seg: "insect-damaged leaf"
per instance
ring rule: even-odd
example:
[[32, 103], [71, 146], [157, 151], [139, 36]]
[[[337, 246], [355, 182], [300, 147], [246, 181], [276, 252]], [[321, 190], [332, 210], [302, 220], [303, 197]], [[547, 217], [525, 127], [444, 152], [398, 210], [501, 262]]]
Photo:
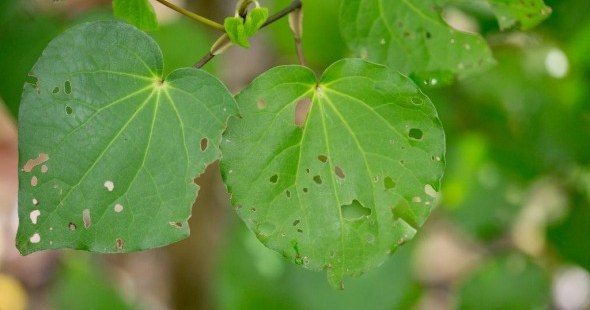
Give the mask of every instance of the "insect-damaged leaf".
[[19, 218], [20, 222], [16, 245], [23, 254], [45, 249], [70, 248], [104, 252], [126, 252], [162, 246], [184, 238], [189, 234], [187, 222], [198, 188], [192, 180], [220, 155], [218, 145], [228, 117], [236, 111], [235, 101], [221, 82], [207, 73], [193, 68], [177, 69], [164, 79], [162, 75], [162, 54], [156, 43], [146, 34], [131, 26], [118, 22], [93, 22], [74, 27], [50, 43], [30, 73], [37, 78], [36, 85], [26, 84], [21, 105], [19, 123]]
[[410, 80], [385, 67], [360, 60], [347, 59], [334, 63], [317, 82], [312, 70], [299, 66], [285, 66], [272, 69], [260, 76], [236, 97], [242, 113], [242, 119], [232, 119], [222, 142], [222, 173], [239, 216], [266, 246], [279, 252], [296, 263], [313, 270], [327, 270], [331, 285], [339, 286], [344, 275], [357, 275], [379, 265], [401, 244], [412, 237], [428, 216], [435, 200], [444, 164], [444, 133], [433, 105]]
[[[467, 33], [453, 29], [440, 17], [443, 9], [451, 0], [404, 0], [394, 1], [372, 0], [343, 0], [340, 16], [342, 34], [344, 39], [356, 55], [372, 61], [386, 64], [393, 68], [411, 76], [422, 84], [433, 86], [448, 83], [456, 77], [463, 78], [486, 71], [495, 63], [487, 43], [479, 34]], [[542, 0], [486, 0], [472, 3], [489, 5], [497, 16], [502, 29], [519, 25], [523, 28], [529, 28], [539, 23], [548, 16], [550, 9], [543, 4]]]

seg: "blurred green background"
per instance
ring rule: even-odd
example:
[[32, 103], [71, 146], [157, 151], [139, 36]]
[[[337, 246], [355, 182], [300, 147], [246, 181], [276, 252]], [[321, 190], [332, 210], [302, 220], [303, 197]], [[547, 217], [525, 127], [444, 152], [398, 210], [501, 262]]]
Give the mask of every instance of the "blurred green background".
[[[531, 31], [499, 32], [497, 22], [489, 12], [467, 12], [458, 16], [486, 37], [499, 64], [489, 72], [445, 87], [423, 89], [436, 105], [447, 134], [448, 162], [442, 190], [442, 201], [417, 237], [392, 256], [382, 267], [358, 278], [345, 280], [345, 291], [331, 290], [323, 273], [309, 272], [287, 262], [281, 256], [263, 247], [232, 212], [215, 166], [199, 179], [202, 188], [191, 219], [192, 237], [173, 246], [131, 255], [98, 255], [72, 251], [45, 252], [22, 257], [17, 254], [13, 242], [16, 219], [16, 136], [5, 128], [14, 128], [22, 87], [28, 72], [48, 42], [69, 26], [90, 20], [112, 19], [109, 1], [1, 0], [0, 5], [0, 105], [5, 126], [0, 128], [0, 163], [0, 189], [0, 309], [240, 309], [590, 309], [590, 25], [588, 0], [544, 0], [554, 11], [546, 21]], [[232, 49], [206, 66], [236, 92], [257, 75], [277, 64], [296, 63], [296, 56], [286, 19], [264, 30], [253, 42], [251, 50]], [[164, 50], [166, 70], [191, 65], [207, 52], [216, 34], [156, 4], [161, 29], [150, 33]], [[311, 67], [319, 71], [348, 53], [338, 31], [338, 0], [306, 1], [303, 49]], [[218, 21], [233, 12], [233, 1], [200, 1], [178, 2]], [[290, 1], [260, 1], [275, 11]]]

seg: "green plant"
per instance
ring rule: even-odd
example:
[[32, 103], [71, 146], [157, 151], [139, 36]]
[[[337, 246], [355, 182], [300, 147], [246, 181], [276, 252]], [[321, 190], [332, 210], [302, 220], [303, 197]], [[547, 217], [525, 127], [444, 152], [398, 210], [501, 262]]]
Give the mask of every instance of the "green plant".
[[[445, 163], [444, 133], [434, 106], [416, 84], [426, 87], [443, 85], [484, 71], [495, 63], [483, 37], [455, 30], [441, 18], [441, 10], [455, 2], [443, 0], [390, 1], [370, 0], [343, 0], [339, 19], [343, 36], [356, 58], [337, 60], [317, 78], [312, 70], [304, 66], [302, 46], [302, 1], [295, 0], [272, 16], [255, 1], [238, 1], [235, 14], [220, 24], [161, 0], [162, 4], [223, 33], [194, 68], [180, 68], [163, 77], [163, 56], [157, 44], [141, 30], [122, 22], [107, 21], [82, 24], [65, 32], [49, 44], [31, 72], [32, 81], [25, 85], [19, 116], [20, 168], [19, 213], [20, 223], [16, 245], [23, 254], [46, 249], [70, 248], [109, 253], [137, 251], [166, 245], [186, 237], [189, 233], [187, 221], [198, 190], [193, 181], [212, 162], [221, 158], [221, 172], [237, 212], [262, 243], [300, 265], [313, 270], [326, 270], [331, 285], [340, 287], [344, 276], [360, 274], [379, 265], [422, 226], [436, 202]], [[278, 66], [261, 75], [234, 98], [220, 80], [199, 69], [234, 43], [247, 48], [251, 35], [287, 15], [289, 19], [301, 65]], [[486, 0], [462, 5], [487, 6], [497, 15], [501, 28], [535, 26], [551, 12], [541, 1]], [[113, 0], [115, 14], [146, 30], [158, 26], [153, 9], [146, 0]]]

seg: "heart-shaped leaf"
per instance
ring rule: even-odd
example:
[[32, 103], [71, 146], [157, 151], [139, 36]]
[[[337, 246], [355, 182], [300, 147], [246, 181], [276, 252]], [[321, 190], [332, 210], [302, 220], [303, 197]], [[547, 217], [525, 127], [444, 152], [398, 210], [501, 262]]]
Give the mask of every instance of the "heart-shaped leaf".
[[232, 119], [222, 142], [222, 173], [238, 214], [266, 246], [279, 252], [296, 263], [313, 270], [327, 270], [331, 284], [338, 286], [345, 275], [357, 275], [379, 265], [400, 245], [411, 238], [427, 218], [435, 200], [444, 165], [444, 133], [433, 105], [414, 83], [402, 75], [383, 66], [356, 59], [344, 59], [333, 64], [317, 82], [311, 69], [299, 66], [285, 66], [273, 68], [259, 77], [236, 97], [242, 113], [242, 119]]
[[37, 79], [36, 85], [26, 84], [21, 105], [19, 121], [19, 217], [20, 223], [17, 236], [17, 246], [23, 254], [45, 249], [70, 248], [104, 252], [127, 252], [162, 246], [186, 237], [190, 231], [187, 222], [198, 188], [193, 181], [208, 165], [220, 156], [218, 145], [228, 117], [236, 112], [235, 101], [220, 81], [203, 71], [192, 68], [177, 69], [164, 79], [162, 75], [162, 54], [156, 43], [146, 34], [127, 24], [112, 21], [88, 23], [72, 28], [51, 42], [30, 73]]

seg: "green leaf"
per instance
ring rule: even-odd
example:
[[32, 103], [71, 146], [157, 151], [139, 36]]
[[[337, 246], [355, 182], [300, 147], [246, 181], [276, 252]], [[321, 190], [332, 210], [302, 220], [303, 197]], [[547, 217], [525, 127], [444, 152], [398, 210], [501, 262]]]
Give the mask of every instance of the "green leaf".
[[158, 21], [153, 7], [148, 0], [113, 0], [113, 11], [114, 15], [141, 29], [146, 31], [155, 30], [158, 28]]
[[256, 7], [247, 13], [245, 19], [239, 16], [225, 18], [224, 25], [226, 32], [232, 42], [246, 48], [250, 46], [248, 39], [257, 33], [261, 26], [264, 24], [268, 17], [268, 8]]
[[485, 71], [495, 63], [490, 50], [481, 35], [460, 32], [447, 25], [440, 15], [441, 7], [437, 5], [447, 1], [423, 0], [407, 0], [393, 1], [371, 0], [344, 0], [340, 17], [343, 37], [355, 54], [369, 60], [386, 64], [402, 73], [414, 75], [424, 85], [437, 85], [449, 81], [455, 76], [462, 78]]
[[242, 18], [238, 16], [239, 17], [227, 17], [224, 21], [224, 25], [226, 32], [228, 36], [232, 42], [246, 48], [249, 47], [248, 37], [245, 32], [244, 26], [244, 22]]
[[460, 286], [457, 298], [457, 309], [480, 309], [484, 310], [491, 309], [548, 309], [551, 294], [550, 280], [545, 271], [525, 258], [516, 254], [510, 256], [491, 259], [468, 277]]
[[107, 277], [110, 273], [87, 253], [75, 253], [77, 254], [65, 256], [61, 261], [60, 267], [55, 276], [51, 288], [51, 292], [49, 295], [52, 300], [52, 306], [56, 309], [77, 309], [100, 310], [104, 309], [119, 310], [127, 310], [139, 308], [129, 304], [118, 291], [114, 279]]
[[332, 64], [318, 81], [310, 69], [299, 66], [276, 67], [259, 77], [237, 96], [243, 118], [232, 119], [222, 142], [223, 159], [221, 163], [222, 174], [239, 215], [263, 243], [296, 263], [313, 270], [327, 270], [331, 285], [340, 285], [344, 275], [358, 275], [381, 264], [398, 246], [411, 238], [426, 219], [435, 200], [444, 164], [444, 134], [433, 105], [410, 80], [388, 68], [357, 59], [345, 59]]
[[177, 69], [163, 79], [162, 53], [156, 43], [144, 32], [121, 22], [110, 21], [83, 24], [73, 28], [51, 42], [32, 70], [36, 85], [26, 83], [19, 116], [19, 223], [17, 246], [23, 255], [45, 249], [70, 248], [102, 252], [129, 252], [166, 245], [186, 237], [189, 232], [187, 220], [198, 189], [192, 180], [220, 155], [218, 145], [228, 117], [236, 111], [235, 101], [220, 81], [203, 71], [192, 68]]
[[[343, 0], [340, 16], [341, 31], [346, 42], [356, 55], [369, 60], [385, 64], [406, 74], [411, 74], [415, 80], [427, 85], [449, 84], [455, 77], [460, 79], [486, 71], [496, 63], [486, 42], [479, 34], [466, 33], [453, 29], [441, 17], [441, 12], [444, 6], [454, 1], [448, 0], [406, 0], [394, 1], [372, 0]], [[491, 6], [499, 21], [500, 27], [504, 29], [518, 25], [523, 29], [531, 28], [546, 18], [551, 11], [541, 0], [484, 0]]]
[[488, 0], [490, 3], [499, 23], [501, 29], [503, 30], [518, 26], [519, 28], [524, 30], [532, 28], [539, 24], [549, 16], [552, 9], [544, 4], [543, 0]]
[[257, 33], [258, 31], [268, 18], [268, 8], [262, 7], [257, 7], [248, 12], [244, 24], [244, 28], [246, 36], [250, 37]]

